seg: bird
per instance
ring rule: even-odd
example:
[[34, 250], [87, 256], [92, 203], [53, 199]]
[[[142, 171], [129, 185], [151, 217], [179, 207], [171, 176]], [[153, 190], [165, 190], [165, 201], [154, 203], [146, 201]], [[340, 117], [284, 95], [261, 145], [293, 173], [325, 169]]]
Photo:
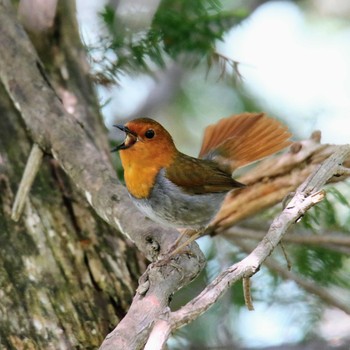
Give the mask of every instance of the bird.
[[113, 125], [125, 133], [125, 140], [110, 151], [119, 151], [121, 161], [124, 172], [124, 178], [127, 189], [132, 200], [140, 211], [146, 216], [162, 225], [183, 229], [203, 231], [217, 214], [228, 192], [246, 187], [232, 177], [234, 171], [238, 169], [282, 150], [291, 144], [291, 134], [286, 126], [279, 121], [262, 113], [250, 113], [246, 112], [221, 119], [215, 124], [210, 125], [205, 129], [202, 144], [198, 157], [193, 157], [180, 152], [177, 148], [170, 133], [158, 122], [149, 118], [140, 118], [132, 120], [124, 124]]

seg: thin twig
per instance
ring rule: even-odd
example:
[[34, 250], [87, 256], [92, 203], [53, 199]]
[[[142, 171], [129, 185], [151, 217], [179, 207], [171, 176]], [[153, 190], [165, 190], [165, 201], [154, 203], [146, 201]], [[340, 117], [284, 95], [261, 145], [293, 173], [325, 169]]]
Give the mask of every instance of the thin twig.
[[284, 245], [282, 241], [280, 241], [280, 244], [279, 244], [281, 248], [283, 255], [286, 261], [288, 270], [291, 270], [292, 266], [291, 262], [287, 253], [285, 249]]
[[[289, 234], [283, 237], [283, 242], [288, 243], [304, 244], [317, 245], [324, 245], [329, 244], [350, 247], [350, 236], [343, 234], [317, 234], [309, 235], [293, 234]], [[264, 233], [261, 231], [243, 228], [241, 227], [236, 227], [229, 230], [225, 231], [224, 236], [228, 238], [242, 238], [256, 240], [260, 241], [264, 237]]]
[[[322, 300], [328, 304], [337, 307], [345, 312], [350, 315], [350, 305], [345, 300], [343, 301], [336, 295], [332, 293], [327, 289], [310, 280], [284, 268], [273, 258], [270, 258], [264, 262], [266, 267], [278, 273], [282, 278], [287, 280], [291, 280], [295, 282], [302, 288], [308, 292], [317, 296]], [[243, 251], [248, 252], [252, 249], [252, 245], [237, 240], [236, 243]]]
[[44, 153], [36, 143], [34, 143], [31, 150], [29, 157], [26, 164], [25, 168], [15, 199], [12, 209], [11, 217], [13, 221], [18, 221], [23, 211], [24, 206], [34, 180], [41, 166]]

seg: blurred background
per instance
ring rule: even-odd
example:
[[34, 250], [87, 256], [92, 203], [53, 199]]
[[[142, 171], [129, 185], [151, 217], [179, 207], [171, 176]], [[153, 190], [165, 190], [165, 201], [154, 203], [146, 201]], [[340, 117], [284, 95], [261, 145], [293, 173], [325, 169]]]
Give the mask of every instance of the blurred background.
[[[308, 138], [314, 130], [322, 130], [322, 142], [342, 144], [350, 143], [350, 0], [272, 1], [209, 1], [129, 0], [109, 1], [77, 0], [77, 12], [82, 38], [90, 53], [90, 59], [105, 122], [114, 143], [124, 136], [110, 126], [144, 115], [159, 121], [170, 131], [180, 151], [197, 156], [205, 126], [227, 116], [244, 111], [264, 111], [288, 124], [296, 140]], [[327, 349], [350, 349], [350, 317], [345, 312], [328, 306], [320, 297], [305, 290], [297, 280], [288, 280], [271, 267], [264, 267], [253, 279], [253, 297], [255, 312], [249, 312], [244, 305], [241, 284], [236, 284], [217, 305], [193, 323], [177, 332], [168, 344], [171, 349], [227, 349], [240, 348]], [[342, 249], [288, 245], [286, 249], [293, 261], [292, 266], [300, 278], [304, 277], [350, 302], [350, 271], [349, 246]], [[224, 268], [243, 257], [245, 253], [225, 238], [219, 237], [212, 239], [204, 237], [198, 240], [208, 259], [208, 266], [199, 279], [175, 296], [173, 306], [178, 307], [195, 295]], [[297, 229], [314, 233], [321, 229], [349, 234], [350, 221], [349, 206], [349, 184], [344, 183], [331, 190], [328, 202], [320, 209], [312, 211]], [[256, 225], [263, 230], [267, 229], [275, 210], [258, 217]], [[280, 251], [273, 255], [283, 268], [286, 264]], [[159, 27], [163, 30], [159, 37]]]

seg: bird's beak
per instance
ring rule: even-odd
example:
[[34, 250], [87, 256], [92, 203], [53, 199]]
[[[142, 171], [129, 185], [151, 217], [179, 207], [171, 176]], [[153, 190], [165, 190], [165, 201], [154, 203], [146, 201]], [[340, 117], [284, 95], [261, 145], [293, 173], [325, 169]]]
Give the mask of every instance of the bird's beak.
[[126, 137], [123, 143], [115, 147], [111, 150], [111, 152], [115, 152], [121, 150], [127, 149], [137, 142], [137, 134], [129, 129], [129, 128], [123, 125], [113, 125], [113, 126], [118, 128], [126, 133]]

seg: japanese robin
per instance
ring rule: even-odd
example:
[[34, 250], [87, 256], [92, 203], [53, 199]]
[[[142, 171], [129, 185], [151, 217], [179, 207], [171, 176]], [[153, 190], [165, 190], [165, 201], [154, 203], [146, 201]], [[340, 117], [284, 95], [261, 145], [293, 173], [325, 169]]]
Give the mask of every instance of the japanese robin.
[[245, 187], [231, 177], [235, 169], [242, 167], [279, 151], [290, 145], [289, 139], [291, 135], [282, 123], [261, 113], [244, 113], [222, 119], [217, 123], [206, 128], [198, 159], [182, 153], [177, 149], [171, 136], [165, 128], [154, 120], [146, 118], [135, 119], [123, 125], [114, 126], [125, 132], [126, 137], [123, 143], [111, 151], [120, 151], [120, 156], [124, 172], [125, 183], [129, 193], [136, 206], [148, 217], [162, 224], [178, 228], [188, 228], [197, 230], [204, 229], [218, 212], [228, 191]]

